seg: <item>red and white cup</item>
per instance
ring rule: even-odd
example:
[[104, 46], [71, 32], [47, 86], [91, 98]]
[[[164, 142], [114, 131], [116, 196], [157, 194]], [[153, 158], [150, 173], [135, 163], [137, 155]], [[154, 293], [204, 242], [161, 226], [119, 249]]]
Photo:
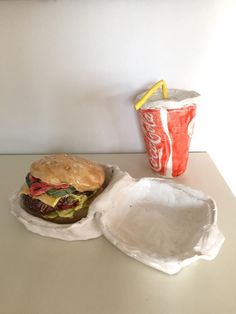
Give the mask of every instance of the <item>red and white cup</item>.
[[163, 99], [161, 92], [157, 90], [138, 111], [139, 118], [142, 130], [150, 165], [153, 171], [164, 177], [172, 178], [180, 175], [184, 173], [186, 169], [188, 161], [190, 141], [192, 137], [197, 104], [196, 102], [200, 95], [193, 91], [188, 91], [173, 89], [169, 89], [169, 95], [168, 99]]

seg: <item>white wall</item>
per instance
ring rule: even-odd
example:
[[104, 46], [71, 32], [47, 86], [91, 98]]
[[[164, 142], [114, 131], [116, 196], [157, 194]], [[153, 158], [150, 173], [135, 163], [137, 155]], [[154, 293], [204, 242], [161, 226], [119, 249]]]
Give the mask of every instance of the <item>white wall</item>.
[[233, 31], [236, 26], [235, 10], [236, 4], [235, 0], [200, 0], [196, 1], [180, 0], [139, 0], [61, 1], [0, 1], [0, 126], [0, 153], [41, 153], [61, 151], [80, 152], [138, 152], [144, 149], [135, 112], [132, 105], [133, 98], [142, 89], [160, 79], [165, 79], [170, 87], [196, 90], [204, 96], [199, 110], [191, 150], [208, 150], [227, 181], [236, 194], [234, 138], [235, 133], [234, 103], [232, 99], [235, 70], [235, 52]]

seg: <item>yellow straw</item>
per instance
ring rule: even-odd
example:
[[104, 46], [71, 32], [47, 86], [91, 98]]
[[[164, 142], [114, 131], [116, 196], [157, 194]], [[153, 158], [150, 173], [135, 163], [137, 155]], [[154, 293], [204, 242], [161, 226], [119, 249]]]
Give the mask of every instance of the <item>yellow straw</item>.
[[168, 89], [166, 84], [164, 80], [161, 80], [154, 84], [149, 91], [145, 93], [143, 97], [136, 103], [135, 108], [137, 110], [139, 110], [142, 106], [151, 96], [157, 89], [162, 87], [162, 95], [164, 99], [168, 99]]

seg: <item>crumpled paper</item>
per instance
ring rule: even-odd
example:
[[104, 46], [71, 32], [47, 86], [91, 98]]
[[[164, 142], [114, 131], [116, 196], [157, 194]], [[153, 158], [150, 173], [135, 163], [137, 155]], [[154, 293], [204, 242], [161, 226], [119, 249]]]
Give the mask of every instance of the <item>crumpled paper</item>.
[[127, 255], [149, 266], [169, 274], [174, 274], [178, 272], [184, 267], [199, 259], [211, 260], [216, 257], [224, 241], [224, 237], [217, 227], [217, 209], [215, 201], [202, 192], [164, 179], [152, 178], [143, 178], [139, 180], [133, 178], [126, 172], [121, 171], [117, 166], [105, 165], [107, 186], [103, 192], [91, 203], [87, 217], [76, 223], [69, 225], [62, 225], [51, 223], [30, 215], [19, 206], [19, 197], [17, 193], [10, 199], [12, 212], [27, 229], [41, 235], [66, 240], [83, 240], [96, 238], [102, 235], [115, 246]]

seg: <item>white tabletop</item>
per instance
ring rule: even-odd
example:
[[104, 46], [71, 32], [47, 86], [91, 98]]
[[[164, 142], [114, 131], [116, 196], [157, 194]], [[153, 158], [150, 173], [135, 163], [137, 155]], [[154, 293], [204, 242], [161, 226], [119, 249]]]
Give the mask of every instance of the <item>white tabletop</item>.
[[[184, 175], [175, 180], [179, 182], [201, 190], [215, 199], [218, 206], [218, 225], [226, 239], [218, 256], [212, 261], [199, 261], [189, 266], [174, 276], [169, 276], [147, 266], [127, 256], [116, 248], [103, 237], [93, 240], [69, 242], [39, 236], [28, 231], [11, 215], [8, 199], [14, 191], [18, 189], [22, 183], [32, 161], [40, 157], [35, 155], [0, 155], [1, 190], [0, 231], [0, 247], [1, 251], [0, 266], [0, 313], [7, 314], [106, 314], [190, 314], [197, 313], [236, 314], [236, 203], [234, 197], [208, 155], [204, 153], [191, 153], [188, 168]], [[145, 154], [100, 154], [84, 156], [103, 163], [117, 164], [122, 170], [126, 170], [134, 177], [155, 176], [150, 169]]]

